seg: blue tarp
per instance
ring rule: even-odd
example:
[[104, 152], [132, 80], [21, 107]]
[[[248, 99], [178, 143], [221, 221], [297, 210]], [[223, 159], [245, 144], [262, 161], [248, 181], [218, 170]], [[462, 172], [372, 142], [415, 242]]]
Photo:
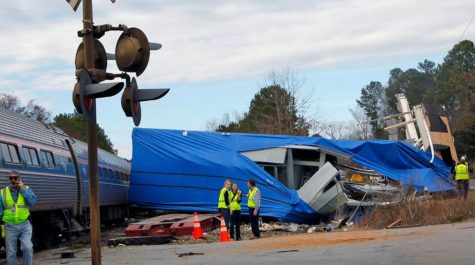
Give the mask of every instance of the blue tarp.
[[[393, 179], [418, 188], [429, 187], [430, 191], [448, 190], [453, 188], [453, 183], [449, 180], [450, 169], [438, 159], [434, 164], [430, 164], [425, 153], [401, 142], [387, 141], [331, 141], [323, 138], [277, 135], [265, 135], [190, 131], [135, 128], [133, 132], [133, 148], [132, 169], [129, 196], [130, 204], [140, 207], [177, 211], [217, 212], [218, 191], [222, 188], [224, 180], [229, 179], [237, 183], [243, 192], [247, 193], [246, 181], [251, 178], [255, 179], [262, 194], [262, 204], [261, 215], [274, 217], [282, 221], [304, 223], [314, 222], [318, 217], [317, 213], [299, 198], [296, 191], [289, 189], [240, 152], [292, 145], [303, 145], [316, 146], [332, 150], [349, 156], [356, 163], [385, 175]], [[243, 198], [243, 214], [247, 214], [247, 199]]]

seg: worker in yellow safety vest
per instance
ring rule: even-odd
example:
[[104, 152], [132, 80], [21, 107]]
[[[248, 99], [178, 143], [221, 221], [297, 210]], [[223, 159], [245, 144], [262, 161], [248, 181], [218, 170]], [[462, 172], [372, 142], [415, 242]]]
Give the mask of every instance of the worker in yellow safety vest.
[[256, 183], [254, 179], [249, 179], [247, 183], [248, 185], [249, 191], [247, 195], [248, 197], [248, 204], [247, 204], [249, 211], [249, 215], [251, 226], [251, 227], [254, 237], [250, 239], [253, 239], [260, 238], [259, 223], [259, 219], [261, 196], [259, 189], [256, 187]]
[[462, 156], [459, 162], [455, 167], [455, 179], [457, 183], [457, 188], [459, 195], [465, 199], [469, 198], [468, 197], [469, 191], [469, 182], [470, 176], [468, 164], [467, 164], [465, 156]]
[[229, 231], [230, 227], [230, 207], [229, 190], [231, 187], [231, 182], [230, 180], [226, 180], [225, 179], [223, 188], [220, 190], [218, 202], [218, 209], [224, 218], [227, 230]]
[[2, 201], [0, 204], [0, 215], [4, 225], [5, 232], [6, 256], [8, 265], [17, 264], [16, 256], [18, 240], [20, 240], [20, 244], [23, 255], [23, 261], [25, 265], [29, 265], [33, 264], [33, 245], [31, 240], [32, 236], [32, 226], [29, 220], [30, 214], [29, 207], [33, 206], [36, 202], [36, 196], [31, 188], [23, 184], [21, 177], [15, 170], [11, 170], [8, 176], [11, 185], [0, 190], [0, 196]]
[[[230, 193], [229, 191], [230, 197], [230, 206], [231, 220], [230, 237], [236, 240], [237, 241], [241, 240], [240, 228], [240, 224], [241, 206], [240, 204], [242, 200], [241, 196], [241, 192], [238, 188], [238, 187], [237, 183], [233, 183], [232, 186]], [[233, 236], [235, 235], [236, 237]]]

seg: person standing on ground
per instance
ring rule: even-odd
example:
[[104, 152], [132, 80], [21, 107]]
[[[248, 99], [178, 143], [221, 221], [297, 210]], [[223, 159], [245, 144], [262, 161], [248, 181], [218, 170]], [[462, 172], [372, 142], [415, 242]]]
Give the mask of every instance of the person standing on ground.
[[227, 230], [229, 231], [230, 227], [230, 195], [229, 197], [230, 192], [229, 190], [231, 186], [231, 181], [229, 180], [224, 180], [224, 185], [220, 192], [219, 196], [218, 207], [219, 212], [221, 213], [224, 218]]
[[457, 189], [460, 197], [462, 197], [465, 199], [469, 198], [468, 197], [469, 189], [469, 181], [470, 177], [468, 165], [466, 162], [466, 160], [465, 156], [462, 156], [458, 164], [456, 165], [455, 170], [455, 179], [457, 183]]
[[255, 180], [251, 179], [249, 179], [247, 183], [248, 185], [249, 191], [247, 197], [248, 195], [248, 200], [249, 216], [252, 230], [254, 237], [250, 239], [253, 239], [260, 238], [259, 223], [258, 225], [260, 207], [261, 195], [259, 190], [256, 186]]
[[23, 265], [33, 265], [33, 245], [31, 240], [32, 236], [32, 226], [29, 220], [30, 213], [29, 208], [33, 206], [36, 202], [36, 196], [32, 189], [23, 184], [22, 180], [17, 171], [14, 170], [9, 172], [8, 179], [9, 177], [10, 185], [0, 190], [2, 203], [0, 203], [0, 214], [5, 227], [5, 232], [6, 256], [8, 265], [16, 265], [17, 261], [16, 257], [18, 240], [20, 240], [20, 244], [23, 255]]
[[[230, 237], [236, 240], [237, 241], [241, 240], [240, 228], [240, 224], [241, 206], [240, 204], [242, 200], [241, 196], [241, 192], [238, 188], [238, 187], [237, 183], [233, 183], [232, 188], [230, 192], [230, 206], [231, 220]], [[236, 235], [236, 237], [233, 236]]]

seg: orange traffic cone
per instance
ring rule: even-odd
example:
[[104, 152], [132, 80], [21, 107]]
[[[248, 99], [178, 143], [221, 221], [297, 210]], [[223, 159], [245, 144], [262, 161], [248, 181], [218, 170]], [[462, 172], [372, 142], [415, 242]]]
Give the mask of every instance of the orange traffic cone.
[[203, 234], [199, 219], [198, 214], [197, 212], [194, 212], [194, 220], [193, 239], [198, 239], [203, 238]]
[[223, 242], [229, 242], [231, 241], [229, 236], [223, 216], [221, 216], [221, 220], [220, 237], [220, 241]]

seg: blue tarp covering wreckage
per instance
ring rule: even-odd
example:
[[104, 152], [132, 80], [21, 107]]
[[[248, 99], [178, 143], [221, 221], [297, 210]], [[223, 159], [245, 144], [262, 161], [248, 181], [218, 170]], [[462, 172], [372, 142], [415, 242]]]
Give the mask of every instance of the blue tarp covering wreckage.
[[[453, 190], [453, 184], [450, 178], [450, 168], [437, 158], [433, 164], [429, 163], [430, 155], [402, 142], [390, 141], [331, 141], [324, 138], [295, 136], [246, 134], [155, 129], [133, 128], [133, 153], [129, 200], [133, 206], [155, 209], [191, 212], [217, 212], [217, 197], [225, 179], [229, 179], [238, 184], [243, 193], [247, 193], [247, 179], [254, 178], [262, 194], [261, 216], [273, 217], [286, 222], [310, 223], [315, 221], [318, 215], [311, 207], [299, 198], [296, 190], [289, 189], [251, 160], [239, 152], [295, 145], [304, 145], [324, 148], [349, 156], [353, 162], [407, 185], [411, 185], [420, 190], [427, 186], [430, 191]], [[242, 213], [247, 214], [247, 201], [244, 195]]]

